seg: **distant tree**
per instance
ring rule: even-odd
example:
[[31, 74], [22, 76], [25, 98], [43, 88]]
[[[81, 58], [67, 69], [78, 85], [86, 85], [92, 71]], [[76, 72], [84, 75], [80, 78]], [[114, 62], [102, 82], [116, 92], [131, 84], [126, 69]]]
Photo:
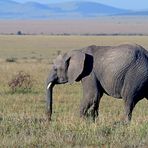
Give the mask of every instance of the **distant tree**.
[[22, 33], [23, 32], [19, 31], [18, 30], [17, 35], [22, 35]]

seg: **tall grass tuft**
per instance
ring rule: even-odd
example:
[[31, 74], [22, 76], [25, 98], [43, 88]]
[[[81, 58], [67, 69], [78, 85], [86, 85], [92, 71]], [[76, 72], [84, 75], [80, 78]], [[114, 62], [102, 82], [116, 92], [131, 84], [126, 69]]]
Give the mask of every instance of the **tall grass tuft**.
[[17, 74], [14, 76], [13, 77], [8, 83], [8, 84], [10, 88], [12, 93], [19, 92], [25, 93], [26, 92], [30, 92], [33, 86], [33, 79], [30, 74], [27, 73], [23, 71], [19, 71], [18, 74]]

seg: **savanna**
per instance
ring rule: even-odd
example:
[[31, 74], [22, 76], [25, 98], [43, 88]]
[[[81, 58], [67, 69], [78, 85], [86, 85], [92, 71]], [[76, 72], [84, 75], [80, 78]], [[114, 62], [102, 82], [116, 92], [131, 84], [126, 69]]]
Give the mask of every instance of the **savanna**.
[[[118, 122], [122, 119], [124, 110], [123, 105], [123, 101], [104, 95], [101, 101], [99, 117], [94, 124], [91, 120], [84, 120], [79, 117], [79, 107], [82, 96], [81, 84], [77, 83], [70, 85], [66, 84], [57, 86], [54, 90], [53, 117], [51, 122], [47, 121], [45, 106], [46, 106], [45, 93], [45, 82], [53, 60], [58, 54], [74, 49], [78, 49], [90, 45], [118, 45], [124, 43], [137, 43], [148, 49], [148, 36], [73, 36], [75, 35], [67, 36], [59, 36], [39, 35], [35, 36], [31, 35], [20, 36], [14, 35], [0, 35], [0, 72], [1, 70], [0, 82], [0, 147], [135, 147], [146, 148], [148, 145], [148, 114], [147, 107], [148, 103], [146, 98], [139, 102], [134, 110], [131, 124], [127, 125], [123, 125]], [[20, 91], [12, 92], [8, 84], [11, 79], [20, 71], [23, 71], [31, 75], [33, 81], [33, 85], [30, 91], [26, 92]]]

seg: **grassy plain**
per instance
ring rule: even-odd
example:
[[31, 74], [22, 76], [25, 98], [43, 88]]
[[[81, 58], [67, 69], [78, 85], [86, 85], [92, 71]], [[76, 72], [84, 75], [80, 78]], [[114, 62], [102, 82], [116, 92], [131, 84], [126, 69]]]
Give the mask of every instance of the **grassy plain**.
[[[132, 43], [136, 43], [142, 45], [148, 49], [148, 36], [105, 36], [107, 37], [99, 36], [100, 37], [94, 36], [0, 36], [0, 70], [1, 74], [0, 81], [0, 147], [115, 147], [128, 148], [133, 147], [146, 148], [148, 145], [148, 113], [147, 108], [148, 102], [144, 99], [137, 105], [133, 113], [133, 118], [130, 125], [123, 125], [116, 122], [122, 120], [124, 108], [122, 100], [115, 99], [105, 95], [101, 100], [100, 109], [100, 116], [94, 124], [91, 120], [79, 119], [79, 106], [82, 95], [82, 92], [80, 83], [76, 83], [72, 85], [60, 85], [55, 87], [54, 92], [54, 104], [53, 108], [54, 110], [52, 122], [48, 123], [45, 113], [45, 86], [44, 84], [51, 65], [49, 64], [56, 55], [58, 50], [64, 52], [73, 49], [81, 48], [82, 47], [93, 44], [100, 45], [115, 45], [127, 42]], [[8, 81], [17, 73], [22, 70], [32, 75], [35, 82], [35, 84], [32, 91], [28, 93], [17, 93], [11, 94], [8, 85]], [[16, 62], [6, 62], [7, 58], [17, 58]]]

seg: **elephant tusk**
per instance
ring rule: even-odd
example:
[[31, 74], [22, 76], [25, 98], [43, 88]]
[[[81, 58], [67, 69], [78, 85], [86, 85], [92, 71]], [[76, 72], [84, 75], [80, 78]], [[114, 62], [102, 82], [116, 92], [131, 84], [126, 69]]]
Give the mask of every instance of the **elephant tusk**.
[[47, 90], [51, 87], [52, 83], [53, 82], [50, 82], [47, 87]]

